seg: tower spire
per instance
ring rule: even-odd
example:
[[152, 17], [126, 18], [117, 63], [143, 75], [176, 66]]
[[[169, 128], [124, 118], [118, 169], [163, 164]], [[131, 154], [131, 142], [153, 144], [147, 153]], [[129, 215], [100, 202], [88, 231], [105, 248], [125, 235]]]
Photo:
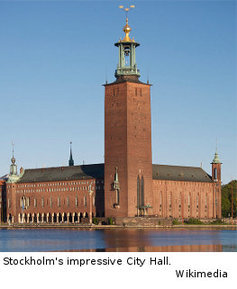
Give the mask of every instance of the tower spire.
[[217, 139], [216, 142], [216, 148], [214, 158], [212, 162], [214, 164], [222, 163], [220, 161], [218, 152], [217, 147]]
[[216, 150], [213, 161], [211, 162], [214, 164], [221, 163], [219, 157], [218, 153]]
[[10, 175], [15, 175], [13, 176], [17, 175], [17, 169], [16, 160], [14, 156], [14, 144], [12, 141], [12, 155], [11, 160], [10, 171]]
[[74, 166], [74, 161], [72, 155], [72, 142], [70, 142], [70, 153], [69, 162], [69, 166]]
[[12, 157], [14, 157], [14, 143], [12, 141]]

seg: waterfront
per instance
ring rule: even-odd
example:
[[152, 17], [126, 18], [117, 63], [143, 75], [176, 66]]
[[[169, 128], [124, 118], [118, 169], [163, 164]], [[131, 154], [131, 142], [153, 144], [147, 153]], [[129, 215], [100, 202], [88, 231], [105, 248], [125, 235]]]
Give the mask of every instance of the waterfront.
[[162, 229], [122, 229], [103, 229], [99, 230], [91, 229], [12, 229], [0, 229], [0, 252], [37, 252], [68, 251], [91, 251], [124, 252], [128, 251], [133, 252], [223, 252], [237, 252], [237, 232], [236, 228], [232, 228], [225, 229], [221, 228], [209, 229], [178, 228]]

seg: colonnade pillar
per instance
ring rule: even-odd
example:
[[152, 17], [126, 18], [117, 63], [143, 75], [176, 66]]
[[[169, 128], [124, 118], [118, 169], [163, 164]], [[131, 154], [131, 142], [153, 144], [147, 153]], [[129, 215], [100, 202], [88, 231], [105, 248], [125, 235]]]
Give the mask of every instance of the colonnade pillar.
[[25, 223], [25, 213], [23, 213], [22, 216], [22, 223]]
[[[88, 212], [84, 212], [74, 213], [76, 212], [70, 213], [71, 212], [66, 213], [62, 213], [62, 215], [59, 213], [41, 213], [43, 214], [37, 213], [19, 213], [18, 216], [18, 223], [38, 223], [36, 224], [43, 223], [59, 223], [62, 219], [62, 222], [66, 222], [67, 224], [71, 223], [75, 224], [76, 223], [80, 223], [80, 218], [84, 218], [88, 215], [89, 224], [90, 223], [92, 223], [93, 215], [92, 209]], [[7, 216], [7, 220], [8, 224], [9, 222], [14, 223], [14, 218], [13, 216], [11, 217], [9, 213]], [[55, 219], [56, 216], [56, 221]]]
[[29, 223], [30, 221], [30, 214], [28, 212], [27, 217], [27, 218], [26, 222]]

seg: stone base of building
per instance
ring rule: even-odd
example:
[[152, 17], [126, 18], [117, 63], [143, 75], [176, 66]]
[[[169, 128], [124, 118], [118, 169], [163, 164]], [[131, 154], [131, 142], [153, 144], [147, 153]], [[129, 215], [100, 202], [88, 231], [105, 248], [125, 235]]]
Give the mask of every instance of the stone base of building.
[[114, 219], [114, 223], [117, 225], [127, 227], [148, 227], [167, 226], [171, 226], [172, 224], [172, 220], [174, 219], [168, 219], [153, 217], [130, 217], [120, 218], [118, 217]]

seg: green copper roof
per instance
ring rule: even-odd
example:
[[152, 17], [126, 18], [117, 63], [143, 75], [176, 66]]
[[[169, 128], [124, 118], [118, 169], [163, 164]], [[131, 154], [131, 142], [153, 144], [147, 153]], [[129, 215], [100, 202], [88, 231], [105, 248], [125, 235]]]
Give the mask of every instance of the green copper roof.
[[213, 161], [212, 162], [212, 163], [217, 164], [217, 163], [221, 163], [219, 159], [219, 156], [216, 150]]

